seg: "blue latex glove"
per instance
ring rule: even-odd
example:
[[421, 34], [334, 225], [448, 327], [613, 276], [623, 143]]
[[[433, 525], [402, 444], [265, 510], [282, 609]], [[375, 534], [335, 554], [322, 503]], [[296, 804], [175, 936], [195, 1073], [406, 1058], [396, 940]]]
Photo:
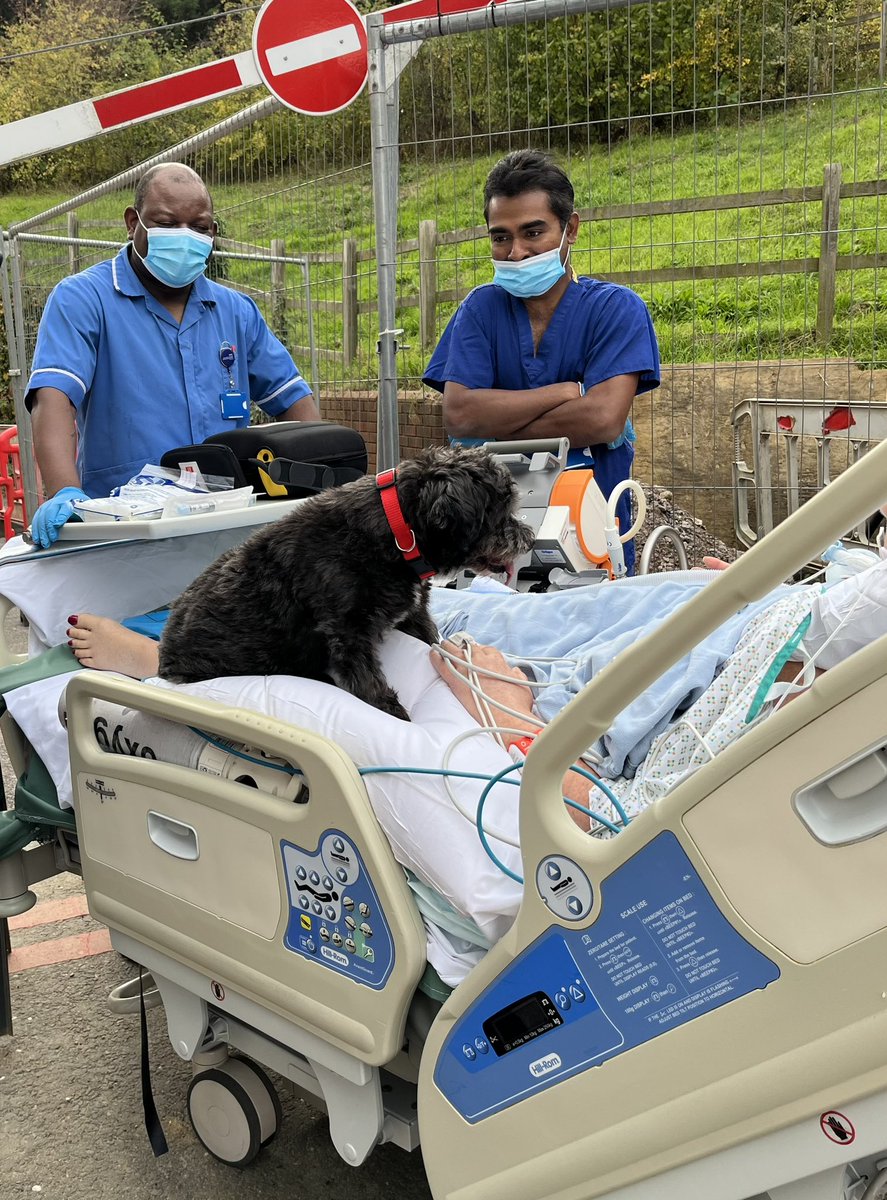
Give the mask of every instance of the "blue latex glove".
[[31, 536], [35, 545], [46, 550], [57, 540], [59, 529], [74, 515], [73, 502], [90, 499], [84, 491], [76, 487], [67, 487], [62, 489], [53, 497], [42, 504], [36, 511], [31, 526]]

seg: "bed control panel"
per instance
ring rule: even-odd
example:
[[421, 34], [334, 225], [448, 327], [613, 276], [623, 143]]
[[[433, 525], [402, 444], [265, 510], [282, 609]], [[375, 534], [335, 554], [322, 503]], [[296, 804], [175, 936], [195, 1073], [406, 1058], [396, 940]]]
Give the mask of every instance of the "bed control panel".
[[394, 965], [394, 946], [392, 936], [374, 888], [357, 849], [343, 833], [328, 829], [313, 852], [283, 840], [282, 852], [288, 890], [289, 916], [284, 942], [288, 949], [374, 989], [383, 987]]
[[555, 924], [513, 961], [456, 1021], [440, 1053], [434, 1072], [435, 1084], [464, 1119], [473, 1124], [524, 1099], [776, 981], [779, 967], [742, 937], [721, 913], [674, 834], [663, 832], [603, 881], [600, 888], [601, 908], [594, 924], [579, 929]]

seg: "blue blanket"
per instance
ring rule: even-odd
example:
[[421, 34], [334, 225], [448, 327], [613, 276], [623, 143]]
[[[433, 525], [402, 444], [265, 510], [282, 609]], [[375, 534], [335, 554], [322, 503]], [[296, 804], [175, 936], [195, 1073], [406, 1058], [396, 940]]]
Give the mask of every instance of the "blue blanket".
[[[550, 680], [552, 686], [539, 690], [536, 709], [548, 721], [604, 667], [642, 635], [652, 631], [711, 580], [710, 572], [688, 572], [640, 577], [545, 594], [485, 592], [431, 588], [431, 609], [443, 638], [461, 630], [518, 658], [565, 656], [576, 661], [533, 666], [537, 678]], [[660, 677], [658, 681], [624, 710], [594, 749], [603, 756], [601, 771], [606, 777], [633, 776], [657, 735], [700, 696], [729, 657], [751, 618], [789, 589], [787, 585], [741, 610]]]

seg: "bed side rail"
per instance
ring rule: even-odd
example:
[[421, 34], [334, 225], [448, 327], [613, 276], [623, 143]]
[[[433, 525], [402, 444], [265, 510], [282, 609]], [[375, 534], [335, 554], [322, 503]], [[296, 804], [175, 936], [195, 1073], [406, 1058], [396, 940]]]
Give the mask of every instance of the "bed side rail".
[[[92, 914], [111, 927], [205, 974], [207, 1001], [237, 1017], [239, 1003], [260, 1004], [372, 1065], [385, 1063], [400, 1049], [407, 1008], [425, 964], [424, 933], [402, 872], [371, 810], [365, 787], [352, 761], [330, 740], [258, 714], [96, 672], [82, 672], [67, 687], [67, 708], [73, 785], [86, 889]], [[93, 728], [95, 701], [128, 707], [251, 749], [250, 755], [289, 763], [303, 773], [287, 780], [280, 793], [144, 756], [145, 747], [126, 743], [125, 726]], [[102, 745], [127, 752], [110, 754]]]

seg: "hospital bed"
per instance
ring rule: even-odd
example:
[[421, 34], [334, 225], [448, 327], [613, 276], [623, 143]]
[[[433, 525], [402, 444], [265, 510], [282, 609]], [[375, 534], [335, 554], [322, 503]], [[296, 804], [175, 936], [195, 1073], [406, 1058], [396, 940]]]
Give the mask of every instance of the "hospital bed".
[[[29, 904], [27, 880], [59, 863], [81, 869], [92, 915], [110, 928], [113, 947], [150, 971], [164, 1007], [172, 1046], [193, 1071], [188, 1104], [199, 1137], [222, 1160], [243, 1164], [273, 1135], [279, 1112], [262, 1064], [328, 1109], [332, 1141], [344, 1159], [357, 1166], [383, 1141], [421, 1150], [435, 1200], [711, 1200], [879, 1200], [887, 1189], [887, 637], [828, 673], [807, 693], [756, 727], [609, 841], [590, 838], [575, 828], [559, 798], [562, 773], [626, 704], [722, 620], [802, 566], [884, 501], [887, 444], [880, 445], [760, 542], [658, 631], [621, 654], [539, 737], [528, 754], [519, 795], [524, 893], [516, 923], [447, 998], [424, 979], [423, 931], [412, 896], [371, 811], [361, 774], [335, 743], [264, 717], [88, 671], [72, 679], [66, 696], [76, 820], [31, 869], [21, 846], [0, 861], [2, 913]], [[113, 730], [96, 739], [96, 713], [101, 706], [128, 706], [248, 747], [254, 761], [291, 763], [303, 770], [297, 784], [217, 775], [114, 750]], [[30, 752], [11, 732], [11, 754], [19, 766]], [[368, 927], [348, 946], [355, 911]]]

